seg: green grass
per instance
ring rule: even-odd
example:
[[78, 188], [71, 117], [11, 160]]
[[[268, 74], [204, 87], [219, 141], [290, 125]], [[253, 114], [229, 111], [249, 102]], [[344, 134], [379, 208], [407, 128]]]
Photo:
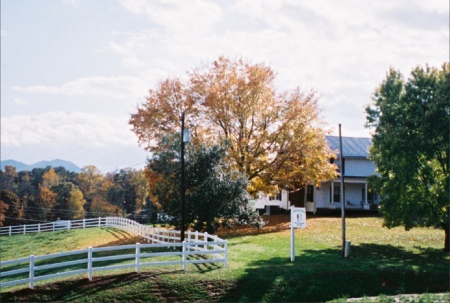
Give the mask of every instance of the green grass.
[[[34, 290], [27, 289], [25, 285], [20, 288], [2, 290], [1, 302], [48, 301], [93, 302], [181, 302], [311, 302], [324, 301], [345, 302], [349, 298], [362, 298], [363, 302], [394, 302], [393, 295], [406, 294], [424, 294], [420, 297], [401, 297], [404, 302], [419, 302], [448, 301], [449, 295], [437, 295], [433, 293], [445, 293], [449, 291], [449, 255], [442, 252], [444, 234], [442, 230], [420, 228], [406, 232], [401, 228], [389, 229], [383, 228], [381, 218], [347, 218], [347, 240], [352, 242], [350, 258], [342, 258], [340, 249], [341, 237], [340, 218], [314, 217], [307, 220], [308, 226], [305, 230], [296, 229], [296, 262], [290, 262], [290, 230], [252, 235], [229, 236], [229, 268], [223, 268], [217, 265], [189, 265], [185, 274], [178, 265], [165, 268], [143, 268], [141, 275], [126, 271], [95, 273], [93, 282], [80, 277], [63, 280], [52, 283], [39, 282]], [[86, 248], [86, 242], [93, 243], [102, 239], [101, 245], [117, 245], [122, 239], [129, 242], [132, 237], [114, 230], [96, 229], [67, 231], [60, 234], [45, 234], [28, 236], [0, 237], [2, 260], [21, 257], [14, 250], [24, 251], [24, 257], [31, 251], [36, 255], [58, 251]]]

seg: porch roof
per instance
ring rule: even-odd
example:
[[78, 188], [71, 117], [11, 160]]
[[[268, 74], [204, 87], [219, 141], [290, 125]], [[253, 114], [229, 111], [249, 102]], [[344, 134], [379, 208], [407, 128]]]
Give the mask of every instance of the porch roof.
[[[369, 147], [371, 146], [372, 142], [371, 138], [347, 137], [342, 137], [343, 152], [344, 158], [362, 158], [367, 159], [369, 156]], [[326, 139], [331, 150], [334, 151], [337, 157], [340, 158], [339, 138], [338, 136], [326, 136]]]

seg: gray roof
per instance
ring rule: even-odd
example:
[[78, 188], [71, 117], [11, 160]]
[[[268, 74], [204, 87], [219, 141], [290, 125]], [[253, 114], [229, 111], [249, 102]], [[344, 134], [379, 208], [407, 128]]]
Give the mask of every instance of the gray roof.
[[[369, 158], [369, 148], [372, 143], [372, 138], [342, 137], [343, 153], [344, 158]], [[326, 139], [331, 150], [335, 152], [339, 158], [340, 145], [339, 147], [339, 136], [326, 136]]]

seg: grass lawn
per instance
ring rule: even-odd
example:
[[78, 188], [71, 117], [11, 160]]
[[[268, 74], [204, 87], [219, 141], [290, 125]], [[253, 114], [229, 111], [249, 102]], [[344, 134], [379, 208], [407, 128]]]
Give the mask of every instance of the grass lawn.
[[[369, 303], [373, 295], [378, 301], [394, 302], [390, 295], [407, 294], [424, 294], [421, 299], [416, 298], [414, 302], [431, 302], [442, 298], [446, 303], [450, 295], [437, 296], [432, 293], [449, 292], [449, 255], [442, 252], [444, 235], [442, 230], [420, 228], [406, 232], [402, 228], [388, 229], [382, 227], [382, 219], [374, 217], [347, 218], [347, 240], [352, 242], [350, 258], [341, 258], [340, 246], [341, 240], [340, 218], [310, 216], [307, 221], [307, 229], [296, 230], [296, 262], [290, 262], [290, 231], [284, 217], [268, 217], [269, 221], [281, 221], [276, 230], [271, 226], [265, 227], [261, 232], [249, 234], [248, 230], [221, 235], [229, 240], [229, 268], [209, 264], [189, 265], [186, 273], [178, 266], [162, 269], [144, 268], [141, 275], [129, 271], [107, 272], [95, 275], [91, 283], [84, 277], [70, 278], [53, 283], [37, 282], [34, 291], [24, 287], [1, 290], [1, 302], [50, 301], [95, 302], [213, 302], [294, 302], [343, 301], [347, 298], [362, 298]], [[37, 255], [59, 251], [81, 249], [90, 245], [99, 246], [137, 242], [134, 237], [121, 231], [101, 228], [86, 229], [26, 236], [0, 237], [1, 260], [13, 259], [32, 254]]]

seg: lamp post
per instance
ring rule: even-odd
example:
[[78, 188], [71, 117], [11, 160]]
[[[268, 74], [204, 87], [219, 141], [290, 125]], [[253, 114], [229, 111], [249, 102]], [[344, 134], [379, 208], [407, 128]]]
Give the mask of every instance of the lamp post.
[[184, 169], [185, 164], [184, 155], [184, 147], [185, 143], [189, 143], [190, 141], [190, 134], [189, 130], [185, 130], [184, 127], [185, 115], [185, 111], [182, 112], [181, 121], [181, 178], [180, 191], [181, 201], [180, 210], [181, 222], [181, 226], [180, 243], [184, 242], [185, 234], [185, 178], [184, 173], [185, 167]]

